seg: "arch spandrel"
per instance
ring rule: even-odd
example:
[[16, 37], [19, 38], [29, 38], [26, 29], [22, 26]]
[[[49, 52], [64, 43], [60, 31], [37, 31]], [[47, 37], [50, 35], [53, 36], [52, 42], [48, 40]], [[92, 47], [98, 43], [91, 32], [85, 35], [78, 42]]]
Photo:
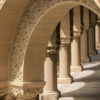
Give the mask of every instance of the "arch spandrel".
[[[23, 13], [23, 15], [20, 19], [15, 35], [15, 37], [13, 41], [11, 56], [10, 57], [11, 61], [9, 65], [9, 66], [12, 71], [10, 71], [10, 75], [9, 79], [12, 80], [16, 80], [20, 81], [24, 80], [27, 81], [31, 81], [42, 80], [43, 79], [42, 75], [44, 59], [45, 55], [45, 49], [52, 33], [57, 24], [62, 16], [68, 11], [72, 8], [76, 6], [81, 5], [86, 7], [90, 9], [94, 12], [100, 16], [100, 10], [96, 5], [93, 0], [42, 0], [31, 0], [28, 5], [25, 9]], [[23, 60], [25, 63], [25, 69], [23, 65], [23, 64]], [[21, 73], [20, 71], [20, 67], [22, 67], [21, 70], [22, 68]], [[21, 78], [18, 77], [22, 75], [23, 77]], [[23, 68], [25, 70], [22, 72]], [[20, 74], [17, 72], [18, 71], [20, 72]], [[42, 16], [42, 17], [39, 16], [43, 15]], [[16, 63], [13, 62], [17, 61], [16, 62]], [[27, 72], [28, 74], [28, 75], [26, 74]], [[49, 23], [48, 21], [49, 19]], [[25, 58], [25, 62], [24, 60]], [[14, 71], [15, 70], [17, 71]], [[14, 72], [16, 73], [13, 73]], [[24, 73], [24, 76], [23, 75]]]

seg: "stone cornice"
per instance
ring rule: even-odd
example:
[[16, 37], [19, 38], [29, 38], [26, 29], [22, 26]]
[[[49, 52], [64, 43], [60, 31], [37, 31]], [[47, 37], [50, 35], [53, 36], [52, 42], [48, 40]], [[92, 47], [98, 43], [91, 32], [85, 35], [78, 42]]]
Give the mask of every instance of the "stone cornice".
[[18, 87], [29, 88], [39, 88], [44, 86], [45, 84], [46, 83], [42, 81], [38, 82], [18, 82], [14, 81], [16, 82], [12, 81], [9, 81], [7, 82], [8, 86]]

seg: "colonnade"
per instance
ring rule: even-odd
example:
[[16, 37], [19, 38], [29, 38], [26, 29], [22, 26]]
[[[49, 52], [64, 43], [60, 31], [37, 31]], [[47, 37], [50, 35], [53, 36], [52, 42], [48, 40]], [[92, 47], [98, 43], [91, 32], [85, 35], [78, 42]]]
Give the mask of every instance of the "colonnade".
[[[44, 63], [44, 80], [46, 83], [43, 90], [43, 93], [39, 95], [39, 100], [56, 100], [60, 97], [61, 93], [57, 88], [57, 84], [68, 84], [73, 82], [73, 77], [71, 76], [71, 72], [82, 72], [80, 71], [84, 70], [82, 64], [80, 63], [85, 62], [90, 62], [91, 60], [90, 56], [88, 55], [92, 55], [97, 54], [96, 48], [99, 48], [100, 46], [100, 18], [97, 17], [94, 13], [87, 9], [81, 6], [77, 6], [63, 16], [60, 21], [60, 27], [59, 32], [55, 29], [46, 49], [46, 55]], [[25, 94], [28, 98], [24, 98], [18, 99], [20, 98], [14, 98], [14, 96], [9, 95], [9, 94], [3, 97], [2, 96], [2, 100], [36, 100], [37, 96], [40, 92], [40, 89], [34, 90], [29, 89], [31, 90], [26, 90], [26, 93], [23, 93], [23, 91], [19, 92], [24, 94], [20, 94], [23, 95]], [[57, 59], [59, 59], [59, 71], [57, 71]], [[57, 41], [60, 41], [60, 44], [58, 45], [57, 46]], [[57, 37], [58, 33], [60, 37], [60, 38]], [[37, 95], [32, 95], [33, 93]], [[57, 74], [58, 72], [58, 76], [57, 78]], [[12, 90], [15, 92], [17, 92], [16, 91]], [[30, 94], [27, 93], [29, 92]], [[16, 90], [18, 91], [20, 90]], [[60, 56], [57, 56], [58, 55]], [[57, 58], [58, 57], [60, 58]], [[34, 86], [33, 87], [34, 89]], [[34, 99], [31, 99], [32, 98]]]
[[[89, 55], [93, 55], [97, 53], [96, 48], [96, 46], [100, 47], [99, 46], [100, 37], [98, 37], [100, 32], [100, 25], [99, 20], [100, 19], [96, 20], [97, 16], [92, 12], [86, 8], [78, 6], [79, 7], [76, 7], [69, 12], [65, 14], [60, 21], [60, 31], [61, 32], [57, 33], [56, 28], [55, 30], [48, 45], [47, 50], [49, 54], [49, 56], [46, 55], [46, 58], [44, 66], [45, 74], [44, 73], [45, 77], [44, 80], [46, 81], [46, 85], [45, 85], [43, 94], [40, 95], [40, 100], [57, 100], [57, 99], [60, 95], [60, 93], [58, 89], [57, 88], [57, 83], [60, 84], [68, 84], [73, 82], [73, 77], [71, 76], [71, 72], [82, 72], [80, 71], [84, 70], [82, 64], [80, 63], [84, 62], [86, 63], [91, 61], [91, 59]], [[60, 35], [60, 46], [58, 50], [57, 48], [57, 38], [56, 34], [58, 34]], [[59, 53], [59, 69], [58, 73], [59, 75], [57, 78], [57, 53]], [[54, 40], [55, 37], [55, 42]], [[95, 42], [96, 39], [96, 44]]]

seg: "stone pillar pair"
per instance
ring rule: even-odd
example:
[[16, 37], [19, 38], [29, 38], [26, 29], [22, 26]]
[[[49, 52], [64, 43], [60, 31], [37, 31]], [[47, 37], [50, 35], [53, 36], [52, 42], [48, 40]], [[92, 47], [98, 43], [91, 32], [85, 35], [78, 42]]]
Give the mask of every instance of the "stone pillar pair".
[[[70, 19], [70, 17], [71, 15], [68, 13], [61, 19], [60, 30], [60, 41], [61, 43], [59, 53], [59, 59], [60, 71], [58, 81], [58, 83], [63, 84], [70, 83], [72, 82], [72, 78], [70, 74], [70, 69], [73, 72], [81, 72], [83, 68], [81, 64], [81, 54], [80, 47], [81, 43], [80, 45], [81, 28], [81, 21], [80, 6], [75, 8], [74, 9], [72, 13], [73, 15], [73, 22], [72, 23], [74, 24], [71, 24]], [[71, 40], [71, 32], [70, 28], [71, 30], [70, 24], [72, 27], [72, 30], [73, 36]]]

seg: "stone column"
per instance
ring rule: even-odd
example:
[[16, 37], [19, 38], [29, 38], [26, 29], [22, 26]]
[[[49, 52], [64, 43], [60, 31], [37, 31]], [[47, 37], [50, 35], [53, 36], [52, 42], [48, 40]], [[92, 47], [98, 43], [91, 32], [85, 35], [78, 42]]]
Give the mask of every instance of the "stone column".
[[96, 48], [100, 48], [100, 18], [98, 17], [97, 18], [97, 22], [95, 30], [96, 29], [95, 31], [96, 35]]
[[62, 19], [60, 25], [60, 41], [61, 43], [59, 53], [59, 62], [60, 68], [59, 72], [60, 70], [58, 81], [59, 84], [63, 84], [70, 83], [72, 82], [72, 78], [70, 74], [70, 70], [71, 60], [71, 54], [70, 49], [71, 51], [71, 47], [70, 38], [71, 40], [70, 31], [70, 22], [69, 13], [67, 13]]
[[95, 31], [96, 19], [96, 15], [92, 12], [91, 11], [89, 12], [90, 18], [90, 23], [89, 36], [89, 54], [91, 55], [95, 55], [97, 52], [95, 46], [96, 48], [95, 43]]
[[57, 99], [59, 96], [59, 91], [57, 89], [57, 49], [56, 40], [55, 42], [56, 38], [56, 35], [54, 31], [53, 37], [52, 35], [50, 42], [49, 40], [49, 42], [46, 52], [46, 56], [44, 64], [44, 81], [46, 81], [46, 84], [44, 88], [43, 94], [40, 95], [40, 99], [41, 98], [40, 100], [53, 100], [57, 100]]
[[83, 66], [81, 64], [81, 55], [80, 46], [80, 42], [81, 28], [81, 15], [80, 17], [81, 13], [80, 15], [81, 10], [80, 12], [80, 6], [79, 6], [73, 9], [73, 39], [71, 43], [71, 71], [74, 72], [81, 72], [83, 68]]
[[89, 10], [86, 8], [82, 8], [83, 12], [83, 29], [81, 37], [81, 61], [84, 62], [90, 62], [89, 52], [88, 45], [88, 38], [89, 24]]

